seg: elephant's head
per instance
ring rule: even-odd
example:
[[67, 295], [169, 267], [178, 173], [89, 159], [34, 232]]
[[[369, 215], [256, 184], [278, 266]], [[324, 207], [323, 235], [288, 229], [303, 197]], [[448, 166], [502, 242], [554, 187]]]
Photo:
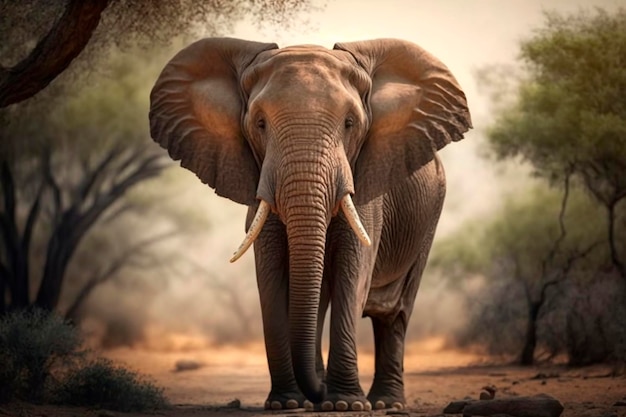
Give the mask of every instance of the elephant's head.
[[223, 196], [242, 204], [260, 207], [236, 259], [253, 242], [269, 212], [275, 212], [286, 226], [289, 254], [290, 294], [289, 318], [293, 361], [298, 383], [306, 396], [315, 401], [321, 397], [323, 388], [314, 371], [314, 346], [317, 310], [324, 262], [326, 231], [331, 219], [341, 211], [364, 244], [370, 241], [354, 209], [351, 195], [358, 206], [382, 194], [433, 159], [436, 151], [452, 141], [460, 140], [471, 124], [464, 94], [447, 68], [434, 57], [412, 43], [392, 39], [336, 44], [333, 50], [315, 46], [301, 46], [278, 49], [277, 45], [224, 38], [211, 38], [194, 43], [175, 56], [166, 66], [152, 91], [150, 118], [152, 136], [169, 154]]

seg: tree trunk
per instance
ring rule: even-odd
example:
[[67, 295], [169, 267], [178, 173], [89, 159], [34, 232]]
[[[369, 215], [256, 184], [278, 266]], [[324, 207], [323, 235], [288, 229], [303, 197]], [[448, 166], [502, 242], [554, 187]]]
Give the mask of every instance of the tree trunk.
[[4, 267], [1, 263], [0, 266], [0, 316], [4, 315], [6, 311], [6, 287], [7, 277], [6, 272]]
[[617, 225], [616, 218], [616, 207], [619, 201], [620, 200], [614, 200], [607, 206], [608, 212], [608, 235], [610, 251], [611, 261], [615, 268], [622, 278], [622, 279], [626, 280], [626, 268], [620, 257], [619, 251], [617, 243], [616, 229]]
[[2, 270], [6, 283], [9, 287], [10, 291], [10, 308], [22, 309], [27, 307], [29, 303], [28, 242], [22, 242], [19, 235], [17, 220], [17, 197], [15, 184], [13, 174], [8, 161], [3, 159], [0, 165], [0, 180], [4, 203], [0, 215], [0, 230], [7, 261], [6, 269]]
[[541, 307], [541, 303], [529, 301], [528, 312], [528, 318], [524, 346], [521, 353], [520, 362], [521, 365], [528, 366], [533, 365], [534, 361], [534, 357], [537, 341], [537, 323], [539, 312]]
[[71, 232], [67, 231], [67, 228], [61, 226], [55, 232], [49, 241], [47, 254], [41, 284], [35, 302], [36, 306], [45, 310], [52, 311], [57, 307], [60, 297], [65, 271], [78, 242], [73, 239]]

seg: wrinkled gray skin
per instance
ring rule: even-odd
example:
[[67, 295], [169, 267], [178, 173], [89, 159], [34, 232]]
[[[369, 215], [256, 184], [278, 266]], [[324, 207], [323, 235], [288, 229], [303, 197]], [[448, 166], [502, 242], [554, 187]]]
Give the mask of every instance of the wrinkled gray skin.
[[[435, 152], [452, 141], [458, 141], [472, 125], [464, 94], [447, 68], [434, 57], [410, 42], [388, 39], [337, 44], [333, 50], [315, 46], [297, 46], [280, 49], [275, 45], [225, 38], [210, 38], [194, 43], [176, 55], [164, 69], [151, 93], [151, 136], [220, 195], [249, 206], [248, 228], [261, 199], [273, 209], [254, 245], [257, 279], [261, 302], [265, 340], [272, 387], [266, 405], [269, 409], [302, 407], [306, 398], [323, 410], [383, 408], [405, 404], [403, 384], [403, 353], [405, 333], [445, 195], [445, 173]], [[374, 382], [367, 397], [359, 385], [355, 329], [360, 316], [371, 316], [375, 336], [376, 358]], [[361, 220], [373, 243], [368, 247], [359, 241], [338, 205], [345, 194], [352, 195]], [[320, 333], [329, 302], [332, 306], [330, 324], [330, 353], [325, 369], [320, 352]]]

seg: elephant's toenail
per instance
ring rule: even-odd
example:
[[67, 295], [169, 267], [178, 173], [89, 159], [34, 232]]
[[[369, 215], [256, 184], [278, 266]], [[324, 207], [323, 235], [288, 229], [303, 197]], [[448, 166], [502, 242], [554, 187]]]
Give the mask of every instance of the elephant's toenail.
[[364, 411], [370, 411], [372, 410], [372, 406], [371, 402], [367, 401], [366, 400], [364, 407]]
[[403, 410], [404, 408], [404, 404], [399, 402], [395, 402], [392, 404], [392, 408], [394, 408], [398, 410]]
[[363, 403], [360, 401], [354, 401], [351, 406], [351, 410], [356, 411], [363, 411], [364, 407]]
[[271, 408], [271, 404], [269, 400], [265, 402], [264, 408], [267, 410]]
[[293, 409], [298, 408], [299, 404], [297, 403], [299, 402], [293, 399], [291, 399], [286, 402], [285, 407], [288, 409]]
[[332, 411], [334, 407], [332, 402], [328, 401], [324, 401], [326, 402], [323, 402], [321, 407], [323, 411]]
[[376, 409], [384, 409], [386, 408], [386, 404], [383, 401], [379, 400], [375, 402], [374, 407]]
[[279, 410], [282, 409], [282, 404], [278, 401], [272, 401], [271, 404], [271, 409], [275, 410]]
[[348, 408], [348, 404], [346, 401], [340, 400], [338, 401], [337, 401], [335, 405], [335, 409], [338, 411], [346, 411]]
[[305, 400], [303, 406], [304, 404], [304, 408], [308, 411], [312, 411], [314, 408], [314, 406], [312, 402], [308, 400]]

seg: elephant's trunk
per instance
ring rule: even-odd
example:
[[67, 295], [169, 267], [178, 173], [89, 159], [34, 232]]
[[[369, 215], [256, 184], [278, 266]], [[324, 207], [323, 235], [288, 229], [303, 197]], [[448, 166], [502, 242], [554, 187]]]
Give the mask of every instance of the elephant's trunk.
[[292, 360], [295, 377], [300, 388], [307, 398], [315, 403], [320, 402], [324, 399], [326, 389], [323, 383], [319, 380], [315, 367], [315, 354], [317, 321], [324, 264], [324, 258], [326, 223], [324, 217], [318, 214], [298, 213], [290, 217], [287, 223], [287, 231], [289, 238], [289, 330]]
[[[296, 158], [284, 163], [279, 174], [277, 200], [287, 231], [289, 255], [289, 334], [292, 360], [295, 377], [301, 390], [309, 400], [315, 403], [322, 401], [326, 393], [326, 386], [319, 380], [315, 367], [315, 360], [318, 313], [324, 265], [326, 234], [336, 196], [336, 167], [329, 164], [312, 149]], [[300, 152], [291, 152], [292, 157]]]

